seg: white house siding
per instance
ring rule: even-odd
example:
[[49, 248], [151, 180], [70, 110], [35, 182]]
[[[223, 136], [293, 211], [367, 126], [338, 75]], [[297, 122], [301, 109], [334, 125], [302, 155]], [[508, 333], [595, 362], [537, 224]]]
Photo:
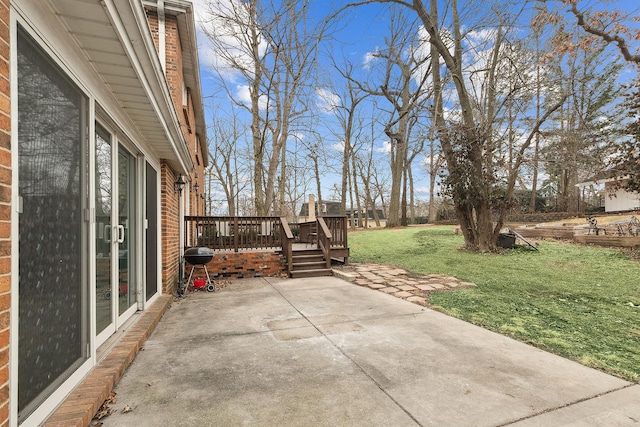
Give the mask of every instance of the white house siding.
[[[608, 188], [605, 194], [605, 212], [615, 212], [636, 210], [640, 208], [640, 194], [629, 192], [623, 189], [617, 189], [612, 196]], [[608, 182], [607, 187], [610, 185]]]

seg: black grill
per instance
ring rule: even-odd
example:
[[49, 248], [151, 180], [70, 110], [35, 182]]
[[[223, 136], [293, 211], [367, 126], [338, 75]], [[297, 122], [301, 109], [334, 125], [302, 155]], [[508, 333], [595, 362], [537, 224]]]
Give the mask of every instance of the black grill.
[[194, 247], [186, 250], [184, 255], [186, 262], [192, 265], [203, 265], [208, 263], [213, 259], [214, 253], [212, 249], [205, 247]]

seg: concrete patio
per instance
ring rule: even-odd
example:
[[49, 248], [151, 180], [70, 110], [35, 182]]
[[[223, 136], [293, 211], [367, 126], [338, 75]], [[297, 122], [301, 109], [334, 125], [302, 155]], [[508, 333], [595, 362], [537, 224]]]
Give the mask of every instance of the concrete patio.
[[257, 278], [241, 280], [215, 293], [197, 292], [173, 304], [117, 386], [117, 402], [111, 405], [115, 413], [101, 420], [104, 426], [158, 426], [309, 425], [320, 426], [423, 425], [489, 426], [504, 425], [636, 425], [640, 420], [640, 387], [399, 298], [349, 283], [334, 277], [310, 279]]

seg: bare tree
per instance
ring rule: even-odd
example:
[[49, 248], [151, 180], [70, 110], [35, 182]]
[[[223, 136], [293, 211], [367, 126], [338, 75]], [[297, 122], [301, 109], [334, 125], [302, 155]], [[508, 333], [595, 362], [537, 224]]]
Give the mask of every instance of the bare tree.
[[[555, 48], [546, 56], [556, 57], [568, 54], [575, 57], [580, 50], [589, 53], [599, 50], [598, 46], [613, 45], [627, 64], [632, 64], [639, 72], [640, 58], [637, 42], [640, 38], [640, 28], [638, 28], [637, 9], [633, 12], [625, 12], [608, 4], [602, 4], [599, 11], [596, 4], [579, 0], [540, 0], [540, 11], [536, 17], [534, 24], [540, 27], [550, 24], [555, 27], [555, 35], [552, 39]], [[630, 123], [622, 127], [632, 140], [621, 141], [615, 140], [612, 144], [616, 155], [612, 156], [610, 166], [621, 168], [630, 179], [617, 184], [631, 191], [637, 191], [640, 174], [640, 166], [637, 118], [638, 93], [636, 89], [638, 84], [637, 79], [625, 88], [631, 90], [626, 97], [625, 107], [629, 109], [627, 113]], [[577, 32], [572, 28], [580, 28], [583, 32]], [[551, 10], [546, 7], [552, 5]]]
[[[342, 65], [338, 65], [332, 57], [334, 69], [344, 78], [345, 85], [342, 90], [336, 89], [335, 92], [331, 92], [331, 96], [325, 96], [325, 100], [338, 121], [339, 129], [333, 132], [336, 137], [342, 142], [343, 147], [341, 179], [341, 203], [340, 205], [341, 215], [345, 215], [346, 211], [346, 202], [347, 198], [349, 177], [353, 170], [350, 169], [350, 164], [353, 160], [354, 142], [354, 134], [357, 130], [359, 122], [357, 111], [359, 105], [367, 98], [368, 94], [363, 91], [354, 83], [353, 74], [353, 64], [346, 61]], [[351, 202], [352, 212], [354, 207]], [[353, 184], [355, 184], [355, 178], [353, 178]]]
[[297, 222], [298, 208], [303, 203], [305, 197], [311, 190], [314, 184], [318, 185], [318, 181], [319, 177], [318, 172], [322, 154], [321, 147], [318, 143], [319, 139], [317, 133], [312, 133], [295, 137], [287, 144], [289, 148], [287, 156], [290, 160], [286, 169], [287, 173], [284, 179], [284, 185], [286, 190], [285, 201], [285, 208], [280, 214]]
[[[551, 23], [557, 26], [553, 40], [555, 47], [553, 54], [572, 52], [579, 50], [592, 50], [594, 45], [599, 43], [615, 45], [625, 61], [633, 64], [640, 65], [640, 56], [637, 52], [633, 53], [633, 47], [629, 45], [640, 39], [640, 29], [631, 25], [638, 20], [633, 13], [624, 12], [618, 8], [612, 8], [608, 3], [601, 6], [605, 9], [595, 10], [593, 3], [580, 0], [540, 0], [540, 4], [545, 4], [533, 23], [538, 26]], [[576, 39], [575, 34], [571, 29], [567, 30], [571, 21], [564, 13], [568, 6], [568, 13], [575, 18], [575, 26], [581, 28], [589, 37], [580, 36]], [[546, 3], [556, 6], [550, 10], [546, 9]]]
[[[536, 131], [542, 124], [562, 103], [551, 105], [534, 126], [531, 132], [514, 154], [511, 172], [505, 178], [504, 197], [496, 198], [495, 189], [498, 178], [494, 169], [495, 142], [493, 135], [496, 116], [503, 103], [498, 103], [494, 93], [498, 77], [496, 69], [505, 38], [502, 28], [511, 28], [498, 21], [498, 29], [487, 32], [492, 36], [490, 54], [486, 59], [486, 67], [482, 70], [476, 70], [474, 76], [483, 78], [486, 103], [479, 103], [474, 95], [474, 86], [465, 69], [464, 46], [474, 45], [463, 30], [468, 31], [479, 23], [470, 15], [465, 16], [466, 22], [462, 21], [457, 0], [448, 2], [446, 11], [450, 19], [450, 28], [443, 29], [438, 17], [440, 12], [437, 0], [430, 0], [430, 8], [426, 8], [422, 0], [373, 0], [359, 4], [377, 2], [398, 4], [416, 12], [427, 34], [432, 47], [431, 52], [432, 64], [437, 64], [436, 68], [432, 67], [434, 95], [434, 118], [438, 135], [447, 163], [446, 190], [453, 200], [457, 217], [468, 248], [483, 251], [495, 251], [498, 235], [504, 223], [518, 175], [512, 172], [519, 170]], [[447, 121], [444, 116], [442, 73], [440, 60], [450, 77], [455, 95], [455, 114]], [[491, 13], [499, 16], [507, 12], [492, 8]], [[494, 223], [493, 210], [498, 210], [498, 217]], [[492, 18], [492, 28], [496, 27], [496, 19]], [[500, 96], [512, 95], [508, 93]]]
[[384, 99], [390, 104], [389, 115], [384, 130], [390, 142], [390, 152], [391, 188], [387, 221], [388, 228], [402, 224], [406, 225], [407, 170], [410, 166], [409, 151], [409, 144], [411, 140], [412, 119], [417, 115], [428, 95], [425, 91], [427, 80], [429, 76], [429, 56], [422, 48], [425, 41], [419, 38], [417, 21], [409, 19], [400, 7], [392, 10], [390, 24], [390, 35], [385, 41], [385, 48], [377, 51], [371, 55], [380, 62], [381, 73], [377, 68], [372, 75], [382, 74], [382, 79], [374, 84], [357, 82], [360, 88], [367, 93]]
[[[220, 186], [225, 196], [228, 214], [237, 215], [237, 201], [239, 196], [247, 187], [250, 174], [249, 160], [240, 152], [245, 145], [246, 128], [238, 117], [236, 109], [231, 109], [229, 119], [218, 116], [213, 118], [211, 127], [209, 147], [209, 165], [205, 172], [205, 181], [208, 187], [209, 198], [213, 192], [214, 183]], [[211, 207], [212, 200], [205, 202]]]
[[[308, 111], [305, 98], [316, 62], [318, 46], [326, 28], [326, 22], [312, 23], [308, 16], [307, 2], [256, 0], [232, 0], [225, 2], [210, 0], [207, 19], [203, 25], [203, 30], [212, 43], [215, 53], [220, 60], [217, 69], [218, 76], [226, 82], [225, 89], [231, 99], [250, 114], [253, 157], [253, 190], [256, 213], [262, 215], [283, 209], [285, 193], [287, 142], [295, 122], [303, 118]], [[235, 92], [238, 82], [225, 77], [231, 72], [245, 82], [242, 93]], [[276, 190], [278, 171], [280, 176], [277, 195]]]

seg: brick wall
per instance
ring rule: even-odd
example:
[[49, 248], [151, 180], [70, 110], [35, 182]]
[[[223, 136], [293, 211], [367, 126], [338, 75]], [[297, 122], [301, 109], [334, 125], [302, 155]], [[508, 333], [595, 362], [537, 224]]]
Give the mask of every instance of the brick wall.
[[187, 136], [185, 120], [182, 109], [183, 103], [183, 87], [184, 83], [183, 72], [183, 63], [182, 50], [179, 35], [177, 18], [166, 14], [165, 18], [166, 76], [170, 91], [180, 121], [183, 129], [183, 133]]
[[[216, 253], [212, 261], [207, 264], [207, 269], [212, 279], [217, 278], [223, 278], [227, 279], [252, 277], [275, 276], [282, 273], [286, 270], [284, 259], [280, 254], [273, 252], [226, 252], [222, 253]], [[203, 270], [196, 270], [193, 277], [204, 277], [205, 275]], [[192, 267], [187, 264], [187, 275]]]
[[164, 293], [173, 293], [177, 288], [179, 276], [179, 249], [180, 245], [179, 238], [179, 194], [175, 192], [173, 184], [178, 176], [164, 160], [161, 166], [161, 232], [162, 240], [161, 244], [162, 250], [162, 285]]
[[11, 241], [10, 236], [11, 222], [11, 175], [10, 112], [9, 61], [9, 43], [10, 37], [9, 22], [9, 0], [0, 0], [0, 426], [6, 426], [9, 422], [9, 354], [11, 283]]
[[[169, 88], [180, 122], [195, 169], [189, 175], [191, 191], [184, 194], [188, 198], [189, 214], [194, 215], [200, 215], [204, 213], [204, 201], [199, 197], [204, 191], [204, 168], [203, 155], [196, 132], [196, 124], [190, 88], [186, 87], [186, 100], [184, 92], [185, 87], [183, 69], [183, 54], [178, 25], [177, 16], [165, 15], [166, 75]], [[196, 183], [198, 184], [199, 192], [193, 191]]]
[[[204, 201], [199, 196], [204, 190], [204, 168], [203, 157], [196, 132], [196, 124], [190, 92], [187, 87], [186, 103], [184, 93], [183, 55], [177, 17], [172, 15], [167, 11], [165, 15], [165, 69], [168, 87], [183, 134], [195, 168], [189, 175], [185, 177], [185, 181], [190, 181], [190, 186], [186, 187], [182, 194], [191, 215], [204, 214]], [[179, 239], [179, 201], [178, 194], [173, 192], [173, 184], [179, 174], [163, 161], [161, 173], [162, 199], [162, 274], [163, 292], [170, 293], [175, 291], [179, 278], [179, 251], [181, 243]], [[147, 18], [157, 49], [159, 45], [159, 31], [158, 16], [156, 12], [147, 10]], [[199, 188], [199, 194], [192, 191], [197, 181]]]

